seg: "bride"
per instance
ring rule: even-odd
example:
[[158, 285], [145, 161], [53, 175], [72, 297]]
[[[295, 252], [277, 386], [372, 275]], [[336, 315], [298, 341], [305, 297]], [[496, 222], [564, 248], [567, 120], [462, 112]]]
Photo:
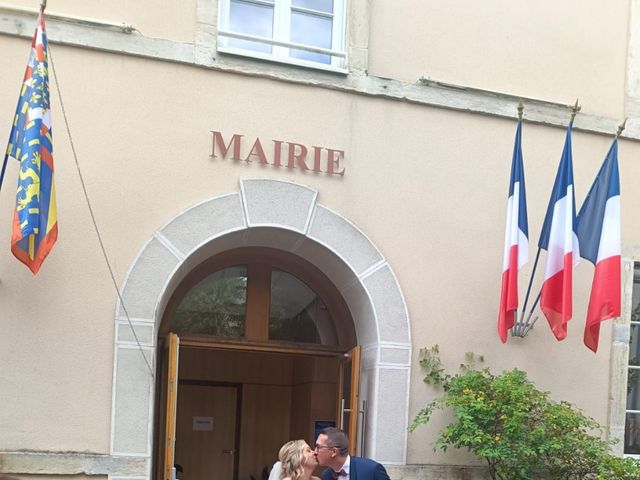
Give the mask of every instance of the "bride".
[[317, 477], [313, 476], [314, 469], [318, 466], [318, 462], [315, 456], [315, 452], [310, 447], [304, 440], [292, 440], [282, 446], [279, 453], [279, 459], [281, 463], [281, 468], [280, 479], [285, 480], [321, 480]]

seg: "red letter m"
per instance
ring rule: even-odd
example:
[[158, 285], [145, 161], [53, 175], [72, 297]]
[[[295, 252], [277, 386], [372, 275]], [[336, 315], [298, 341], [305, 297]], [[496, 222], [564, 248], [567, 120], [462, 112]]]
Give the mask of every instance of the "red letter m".
[[216, 145], [219, 150], [221, 158], [226, 158], [230, 148], [233, 146], [232, 157], [233, 160], [240, 160], [240, 145], [241, 139], [244, 135], [234, 134], [232, 137], [228, 145], [225, 145], [224, 140], [221, 133], [216, 131], [211, 131], [213, 135], [212, 153], [211, 156], [217, 159], [216, 150]]

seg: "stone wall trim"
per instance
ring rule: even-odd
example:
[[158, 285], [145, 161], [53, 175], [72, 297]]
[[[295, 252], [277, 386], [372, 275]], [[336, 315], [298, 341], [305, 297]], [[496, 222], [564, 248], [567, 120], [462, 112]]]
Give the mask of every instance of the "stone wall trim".
[[7, 474], [67, 475], [83, 475], [138, 476], [147, 476], [148, 463], [146, 457], [121, 456], [73, 452], [39, 452], [17, 451], [0, 452], [0, 473]]

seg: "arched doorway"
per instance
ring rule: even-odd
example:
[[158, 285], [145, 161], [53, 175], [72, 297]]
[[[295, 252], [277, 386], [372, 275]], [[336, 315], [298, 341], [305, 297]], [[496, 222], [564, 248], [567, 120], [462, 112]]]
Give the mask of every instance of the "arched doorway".
[[[224, 252], [204, 262], [186, 276], [174, 292], [166, 308], [160, 328], [158, 353], [163, 367], [159, 380], [158, 425], [156, 440], [156, 478], [172, 479], [171, 468], [177, 463], [186, 478], [230, 480], [241, 478], [261, 478], [270, 467], [280, 446], [291, 438], [301, 438], [313, 445], [317, 431], [327, 426], [339, 426], [349, 432], [351, 455], [359, 453], [362, 437], [356, 426], [363, 424], [358, 399], [360, 353], [350, 312], [337, 289], [317, 267], [295, 255], [271, 248], [245, 247]], [[173, 355], [162, 353], [173, 341]], [[170, 372], [179, 372], [169, 389]]]
[[302, 185], [268, 179], [243, 179], [238, 192], [209, 199], [180, 213], [155, 232], [132, 264], [122, 289], [122, 298], [144, 354], [153, 368], [150, 374], [120, 302], [117, 306], [112, 413], [111, 456], [137, 458], [128, 478], [150, 478], [153, 468], [153, 448], [155, 408], [154, 399], [159, 377], [156, 356], [161, 320], [173, 294], [190, 272], [209, 259], [239, 247], [263, 247], [288, 252], [307, 261], [321, 271], [338, 290], [351, 315], [358, 344], [362, 346], [362, 376], [360, 384], [362, 399], [367, 402], [363, 440], [364, 453], [386, 464], [404, 464], [406, 459], [406, 441], [411, 350], [409, 319], [405, 302], [396, 278], [384, 257], [362, 231], [340, 215], [317, 202], [318, 192]]

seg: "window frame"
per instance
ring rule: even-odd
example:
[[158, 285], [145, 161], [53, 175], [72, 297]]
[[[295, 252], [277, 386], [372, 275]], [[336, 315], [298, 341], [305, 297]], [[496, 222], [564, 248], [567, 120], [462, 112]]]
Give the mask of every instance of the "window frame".
[[[623, 383], [625, 388], [625, 395], [623, 395], [624, 419], [621, 445], [623, 456], [633, 458], [640, 459], [640, 453], [627, 453], [624, 451], [626, 447], [625, 440], [627, 429], [627, 414], [640, 414], [640, 409], [628, 409], [628, 392], [627, 387], [631, 370], [640, 370], [640, 365], [630, 365], [630, 358], [632, 354], [630, 342], [631, 342], [631, 331], [634, 325], [640, 326], [640, 321], [633, 321], [634, 300], [633, 296], [636, 277], [636, 269], [640, 270], [640, 261], [634, 259], [630, 264], [630, 289], [628, 314], [623, 316], [627, 321], [629, 326], [626, 350], [626, 360], [624, 372], [624, 379]], [[638, 284], [640, 287], [640, 274]]]
[[[293, 6], [291, 0], [236, 0], [249, 4], [268, 6], [273, 7], [273, 34], [271, 38], [241, 34], [230, 30], [230, 14], [231, 0], [219, 0], [217, 46], [218, 52], [303, 67], [340, 73], [348, 73], [347, 66], [346, 39], [346, 16], [347, 0], [334, 0], [334, 8], [331, 14], [306, 8]], [[332, 18], [332, 40], [330, 49], [326, 49], [290, 42], [291, 14], [293, 10], [319, 16]], [[258, 41], [272, 46], [272, 54], [228, 46], [229, 38], [238, 38], [251, 41]], [[331, 63], [327, 64], [290, 57], [288, 51], [292, 49], [301, 50], [330, 55]]]

